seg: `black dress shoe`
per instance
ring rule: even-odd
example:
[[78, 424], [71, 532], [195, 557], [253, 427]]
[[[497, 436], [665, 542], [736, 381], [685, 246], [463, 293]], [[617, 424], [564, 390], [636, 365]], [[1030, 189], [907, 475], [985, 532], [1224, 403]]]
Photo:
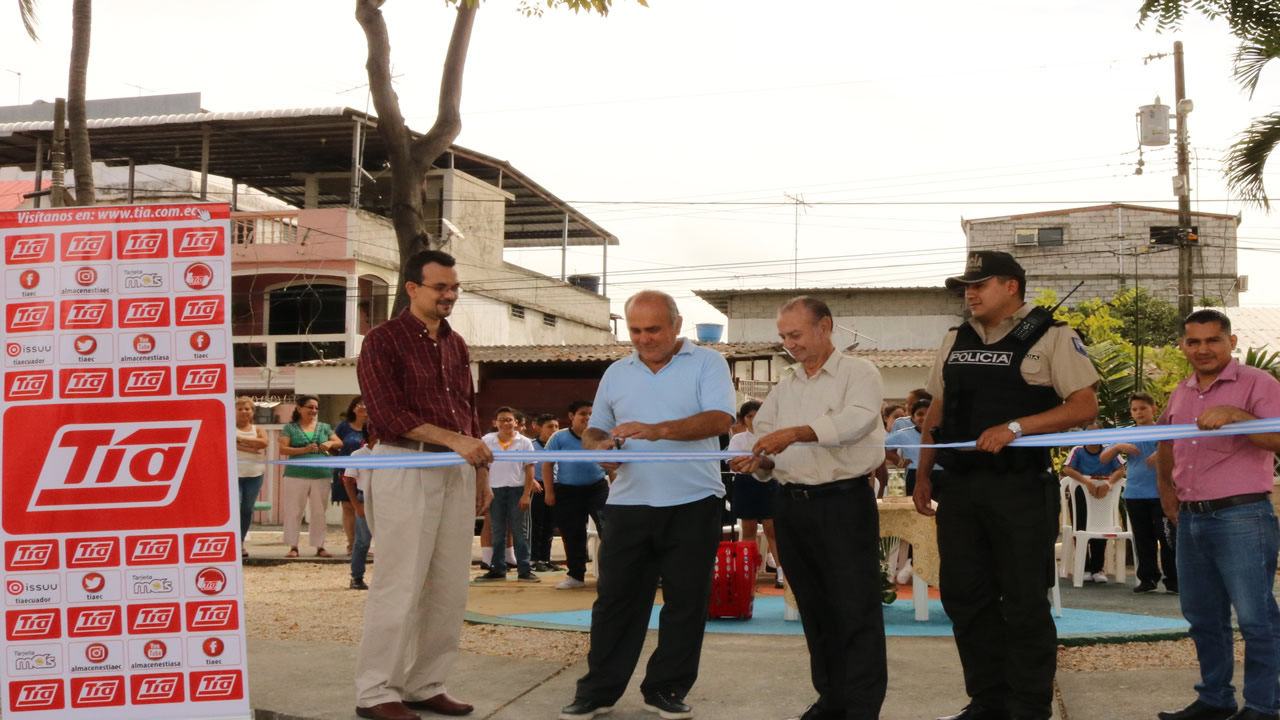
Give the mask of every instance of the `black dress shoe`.
[[558, 720], [585, 720], [609, 713], [613, 710], [613, 705], [608, 705], [584, 698], [575, 698], [571, 704], [561, 709]]
[[1236, 708], [1225, 708], [1208, 705], [1197, 699], [1182, 710], [1174, 711], [1163, 711], [1158, 713], [1159, 720], [1228, 720], [1237, 714]]
[[652, 690], [643, 693], [644, 708], [649, 711], [658, 713], [659, 717], [665, 720], [683, 720], [694, 717], [691, 707], [683, 702], [675, 692]]
[[955, 715], [946, 716], [938, 718], [937, 720], [1012, 720], [1007, 712], [1002, 708], [990, 708], [984, 707], [975, 703], [971, 703]]

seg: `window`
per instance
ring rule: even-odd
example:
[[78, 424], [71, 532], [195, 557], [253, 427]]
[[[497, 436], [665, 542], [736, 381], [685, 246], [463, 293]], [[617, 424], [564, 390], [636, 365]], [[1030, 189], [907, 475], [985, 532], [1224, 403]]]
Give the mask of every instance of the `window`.
[[[1180, 228], [1176, 226], [1150, 226], [1150, 244], [1159, 245], [1176, 245], [1179, 237]], [[1198, 236], [1198, 227], [1194, 225], [1190, 230], [1192, 236]], [[1193, 238], [1191, 242], [1196, 243], [1199, 239]]]
[[343, 358], [345, 354], [345, 342], [281, 342], [276, 344], [276, 365], [280, 367], [310, 360]]
[[1038, 246], [1042, 247], [1059, 246], [1064, 245], [1064, 229], [1060, 227], [1052, 228], [1030, 228], [1016, 229], [1014, 242], [1015, 246]]
[[258, 367], [266, 365], [267, 355], [267, 345], [263, 343], [233, 343], [233, 363], [235, 367]]
[[1038, 230], [1038, 245], [1042, 247], [1049, 246], [1062, 246], [1064, 243], [1064, 228], [1058, 227], [1056, 228], [1042, 228]]
[[524, 319], [525, 315], [525, 308], [522, 306], [514, 304], [510, 306], [510, 314], [513, 319]]
[[543, 313], [543, 322], [544, 326], [552, 327], [556, 327], [557, 323], [557, 318], [553, 315]]
[[300, 285], [272, 291], [269, 296], [269, 335], [297, 335], [343, 333], [345, 328], [346, 287], [337, 285]]

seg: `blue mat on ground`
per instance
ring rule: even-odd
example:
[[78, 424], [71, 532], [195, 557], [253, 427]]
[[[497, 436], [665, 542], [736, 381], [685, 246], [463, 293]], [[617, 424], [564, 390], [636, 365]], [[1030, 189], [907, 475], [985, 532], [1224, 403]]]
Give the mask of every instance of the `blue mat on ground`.
[[[1059, 635], [1087, 635], [1107, 633], [1133, 633], [1186, 630], [1188, 625], [1183, 619], [1063, 608], [1063, 617], [1055, 618]], [[752, 619], [744, 621], [733, 619], [714, 619], [707, 622], [708, 632], [751, 634], [802, 634], [801, 623], [783, 620], [784, 600], [779, 596], [756, 597]], [[890, 636], [951, 636], [951, 624], [938, 600], [929, 600], [929, 621], [916, 622], [911, 599], [900, 599], [884, 607], [886, 634]], [[505, 615], [509, 620], [542, 622], [570, 626], [588, 627], [590, 623], [590, 610]], [[648, 628], [657, 630], [660, 606], [654, 606]]]

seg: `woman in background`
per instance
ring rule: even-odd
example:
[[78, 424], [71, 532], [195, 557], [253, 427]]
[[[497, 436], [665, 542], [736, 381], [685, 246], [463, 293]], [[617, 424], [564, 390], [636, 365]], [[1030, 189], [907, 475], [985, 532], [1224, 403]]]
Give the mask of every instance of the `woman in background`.
[[[285, 465], [281, 485], [285, 543], [291, 546], [286, 558], [297, 558], [302, 517], [310, 504], [309, 539], [318, 557], [332, 557], [324, 548], [326, 529], [325, 508], [332, 472], [326, 468]], [[343, 443], [327, 424], [318, 420], [319, 402], [315, 396], [298, 395], [291, 422], [282, 429], [279, 441], [280, 454], [285, 457], [299, 459], [326, 457], [332, 448], [338, 447]]]
[[[358, 395], [350, 402], [342, 420], [334, 430], [334, 434], [343, 442], [337, 454], [341, 456], [349, 456], [365, 444], [365, 429], [368, 417], [362, 397]], [[333, 469], [332, 501], [340, 504], [342, 508], [342, 523], [347, 542], [347, 554], [351, 554], [355, 537], [355, 514], [351, 500], [343, 482], [343, 469]]]
[[253, 509], [262, 487], [265, 473], [265, 449], [268, 443], [264, 429], [256, 426], [252, 422], [255, 406], [250, 398], [242, 396], [235, 401], [236, 421], [236, 440], [240, 521], [240, 531], [242, 543], [242, 558], [249, 557], [244, 545], [252, 520]]

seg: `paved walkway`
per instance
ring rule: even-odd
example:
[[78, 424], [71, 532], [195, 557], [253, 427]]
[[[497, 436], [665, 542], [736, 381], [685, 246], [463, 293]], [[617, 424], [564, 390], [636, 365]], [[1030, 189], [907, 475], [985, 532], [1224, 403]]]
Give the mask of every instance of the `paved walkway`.
[[[723, 635], [707, 635], [704, 646], [700, 678], [687, 699], [698, 718], [709, 720], [781, 720], [798, 714], [814, 699], [808, 676], [808, 659], [802, 638]], [[249, 641], [250, 689], [256, 720], [353, 720], [354, 692], [350, 681], [356, 648], [348, 646], [261, 639]], [[501, 720], [553, 719], [572, 698], [576, 679], [583, 674], [585, 661], [571, 664], [462, 653], [452, 671], [449, 693], [477, 706], [473, 718]], [[1194, 670], [1146, 670], [1109, 673], [1059, 672], [1060, 695], [1054, 717], [1060, 720], [1112, 720], [1118, 718], [1153, 718], [1158, 710], [1180, 707], [1190, 701], [1197, 674]], [[890, 638], [888, 648], [890, 681], [887, 700], [880, 716], [883, 720], [927, 720], [956, 711], [966, 703], [961, 672], [952, 640], [943, 638]], [[638, 674], [610, 717], [614, 720], [654, 720], [657, 716], [642, 709]], [[651, 632], [644, 656], [652, 649], [655, 634]]]
[[[707, 720], [778, 720], [798, 715], [814, 698], [808, 674], [808, 656], [802, 637], [707, 633], [704, 643], [700, 678], [687, 699], [698, 717]], [[249, 642], [250, 690], [255, 720], [350, 720], [354, 717], [354, 692], [351, 680], [356, 648], [346, 645], [252, 638]], [[585, 672], [585, 662], [566, 663], [462, 653], [452, 671], [449, 693], [476, 705], [475, 719], [526, 720], [557, 717], [559, 708], [573, 699], [575, 681]], [[1157, 710], [1181, 707], [1192, 699], [1195, 670], [1145, 670], [1118, 672], [1059, 672], [1059, 695], [1053, 716], [1059, 720], [1110, 720], [1114, 718], [1153, 718]], [[882, 720], [927, 720], [956, 711], [967, 701], [955, 646], [951, 638], [891, 637], [888, 642], [890, 683]], [[1064, 606], [1175, 617], [1179, 614], [1176, 595], [1134, 596], [1129, 587], [1116, 584], [1072, 588], [1068, 580], [1062, 589]], [[317, 562], [305, 549], [301, 559], [285, 561], [276, 528], [263, 528], [248, 543], [252, 563]], [[610, 717], [614, 720], [653, 720], [657, 716], [644, 710], [637, 687], [645, 659], [657, 637], [651, 631], [637, 676]], [[340, 529], [330, 528], [330, 550], [342, 550]], [[319, 562], [345, 563], [347, 558], [340, 556]]]

